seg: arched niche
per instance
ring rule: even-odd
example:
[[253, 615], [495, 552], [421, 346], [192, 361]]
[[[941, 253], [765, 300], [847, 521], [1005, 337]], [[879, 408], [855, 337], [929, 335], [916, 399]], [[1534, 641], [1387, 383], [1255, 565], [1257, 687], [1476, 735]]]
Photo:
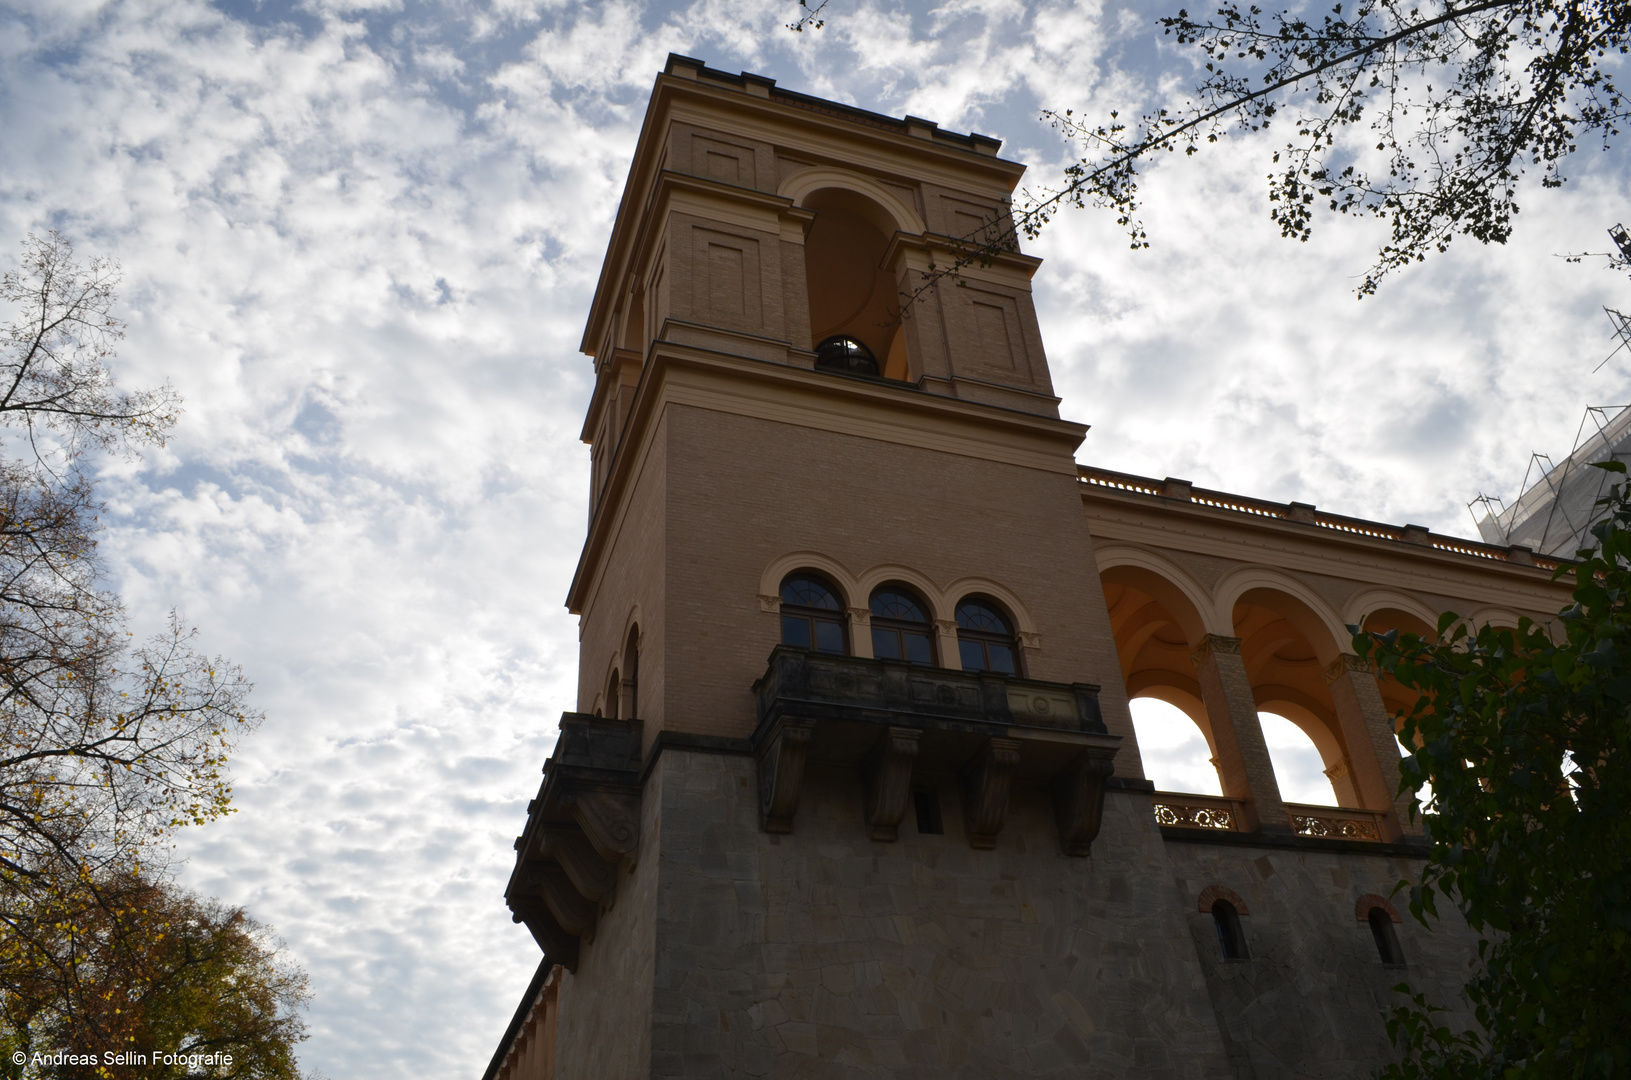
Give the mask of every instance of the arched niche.
[[899, 222], [879, 201], [846, 186], [818, 188], [805, 194], [800, 204], [816, 214], [805, 238], [804, 251], [812, 347], [838, 335], [859, 341], [872, 355], [884, 377], [905, 380], [911, 377], [901, 319], [901, 300], [895, 274], [883, 266], [884, 257]]

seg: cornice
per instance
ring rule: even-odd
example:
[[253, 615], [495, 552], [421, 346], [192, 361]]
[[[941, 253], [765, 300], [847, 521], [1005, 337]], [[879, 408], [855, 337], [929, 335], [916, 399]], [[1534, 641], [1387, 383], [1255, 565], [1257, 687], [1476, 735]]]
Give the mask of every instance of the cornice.
[[1551, 581], [1550, 570], [1484, 559], [1390, 539], [1323, 529], [1294, 521], [1248, 516], [1204, 505], [1131, 496], [1083, 486], [1082, 496], [1094, 542], [1116, 540], [1158, 550], [1165, 549], [1225, 558], [1246, 565], [1268, 565], [1297, 572], [1383, 585], [1508, 607], [1525, 597], [1535, 611], [1551, 612], [1569, 592], [1567, 585]]

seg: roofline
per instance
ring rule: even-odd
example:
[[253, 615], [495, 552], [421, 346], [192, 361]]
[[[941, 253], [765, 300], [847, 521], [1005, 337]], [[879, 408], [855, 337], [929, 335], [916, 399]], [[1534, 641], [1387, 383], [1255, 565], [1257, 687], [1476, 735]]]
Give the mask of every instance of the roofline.
[[554, 963], [546, 955], [541, 960], [483, 1075], [482, 1080], [493, 1080], [502, 1066], [526, 1017], [536, 1000]]
[[1434, 534], [1425, 526], [1409, 524], [1401, 526], [1317, 510], [1313, 505], [1293, 502], [1284, 504], [1237, 494], [1195, 487], [1188, 481], [1170, 477], [1157, 479], [1079, 464], [1078, 479], [1083, 486], [1127, 496], [1158, 499], [1165, 503], [1187, 503], [1252, 517], [1264, 517], [1308, 525], [1337, 533], [1348, 539], [1363, 538], [1430, 548], [1443, 554], [1550, 572], [1574, 564], [1571, 560], [1542, 555], [1523, 545], [1500, 546], [1472, 540]]

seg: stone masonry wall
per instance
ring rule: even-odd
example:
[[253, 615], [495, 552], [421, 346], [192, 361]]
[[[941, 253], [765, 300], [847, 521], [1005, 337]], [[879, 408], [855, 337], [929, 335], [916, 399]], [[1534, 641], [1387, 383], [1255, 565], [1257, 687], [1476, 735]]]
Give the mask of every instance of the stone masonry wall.
[[972, 851], [964, 838], [955, 789], [941, 786], [945, 835], [919, 835], [907, 821], [896, 844], [872, 843], [862, 822], [860, 782], [854, 772], [810, 765], [793, 835], [772, 837], [757, 828], [753, 761], [746, 757], [668, 751], [658, 764], [663, 815], [652, 1024], [652, 1077], [890, 1077], [894, 1078], [1097, 1077], [1203, 1078], [1227, 1075], [1228, 1065], [1188, 926], [1146, 797], [1111, 797], [1103, 834], [1087, 860], [1059, 855], [1051, 813], [1042, 792], [1015, 790], [1010, 818], [994, 852]]
[[[1235, 1080], [1333, 1080], [1366, 1077], [1393, 1056], [1382, 1014], [1400, 999], [1390, 988], [1404, 981], [1450, 1011], [1444, 1019], [1453, 1025], [1467, 1023], [1471, 1016], [1459, 995], [1476, 955], [1476, 937], [1454, 912], [1430, 933], [1409, 917], [1403, 896], [1393, 901], [1404, 920], [1394, 926], [1406, 964], [1401, 967], [1383, 966], [1368, 923], [1356, 919], [1356, 902], [1368, 893], [1387, 898], [1401, 878], [1419, 876], [1421, 862], [1368, 854], [1334, 853], [1171, 841], [1166, 846], [1177, 891], [1183, 901]], [[1223, 960], [1212, 916], [1200, 910], [1199, 895], [1214, 885], [1232, 891], [1245, 901], [1248, 912], [1240, 918], [1250, 956], [1244, 960]]]

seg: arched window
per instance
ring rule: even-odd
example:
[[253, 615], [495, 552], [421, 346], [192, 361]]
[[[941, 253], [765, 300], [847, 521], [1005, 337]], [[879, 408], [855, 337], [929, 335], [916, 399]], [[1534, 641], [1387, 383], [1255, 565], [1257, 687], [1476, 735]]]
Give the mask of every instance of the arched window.
[[626, 673], [623, 681], [624, 705], [627, 716], [632, 719], [639, 718], [638, 703], [639, 653], [639, 634], [638, 627], [632, 627], [629, 633], [624, 654]]
[[895, 586], [884, 586], [873, 593], [870, 602], [873, 650], [875, 657], [883, 659], [903, 659], [916, 664], [932, 665], [934, 661], [930, 622], [920, 601], [911, 594]]
[[1383, 907], [1373, 907], [1368, 914], [1368, 922], [1382, 963], [1386, 965], [1404, 965], [1404, 960], [1391, 917]]
[[963, 669], [967, 671], [991, 671], [1018, 675], [1017, 646], [1008, 618], [991, 602], [977, 597], [964, 599], [955, 610], [960, 656]]
[[797, 573], [785, 579], [780, 588], [782, 637], [783, 644], [824, 652], [842, 654], [847, 652], [843, 606], [835, 589], [820, 578], [806, 573]]
[[620, 719], [619, 707], [621, 695], [621, 681], [618, 669], [614, 669], [610, 676], [606, 693], [606, 719]]
[[1211, 913], [1223, 958], [1229, 960], [1243, 960], [1248, 958], [1245, 940], [1239, 920], [1238, 912], [1234, 905], [1226, 900], [1219, 899], [1213, 902]]
[[816, 367], [821, 370], [877, 377], [881, 373], [876, 359], [867, 347], [852, 337], [838, 335], [826, 339], [818, 345]]

